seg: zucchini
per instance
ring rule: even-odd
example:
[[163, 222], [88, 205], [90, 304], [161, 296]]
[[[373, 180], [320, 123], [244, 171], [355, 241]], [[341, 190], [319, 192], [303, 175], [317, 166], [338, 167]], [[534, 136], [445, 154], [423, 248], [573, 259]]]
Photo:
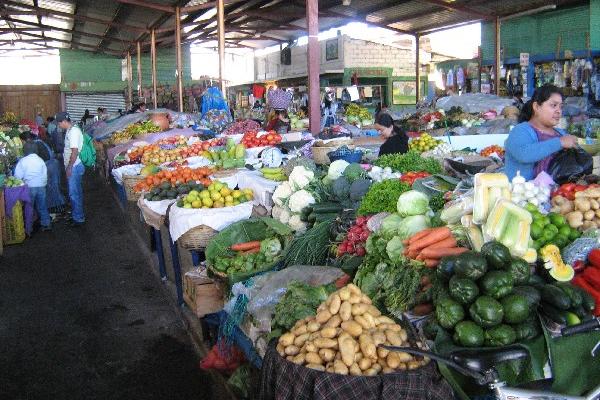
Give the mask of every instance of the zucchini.
[[327, 213], [334, 213], [332, 212], [338, 213], [338, 212], [343, 210], [342, 206], [338, 203], [332, 203], [330, 202], [326, 203], [312, 204], [312, 210], [313, 212], [318, 214]]
[[541, 290], [541, 297], [542, 301], [547, 303], [561, 310], [568, 310], [571, 306], [571, 299], [564, 291], [557, 287], [551, 284], [545, 284]]
[[542, 303], [541, 309], [544, 315], [545, 315], [553, 321], [561, 325], [567, 325], [567, 320], [566, 311], [561, 310], [547, 303]]
[[337, 212], [327, 213], [316, 213], [316, 215], [313, 211], [313, 214], [310, 214], [315, 216], [315, 221], [313, 222], [320, 222], [331, 221], [331, 220], [336, 218], [338, 214]]
[[596, 306], [595, 300], [593, 296], [588, 292], [584, 289], [577, 287], [575, 288], [580, 292], [582, 299], [582, 306], [586, 311], [590, 312], [594, 310]]
[[517, 286], [513, 288], [513, 294], [519, 294], [523, 296], [527, 299], [529, 304], [532, 309], [536, 307], [539, 303], [541, 299], [540, 291], [536, 288], [532, 286], [525, 285], [521, 286]]
[[571, 301], [571, 307], [577, 307], [581, 305], [583, 300], [580, 292], [572, 285], [568, 282], [558, 282], [553, 285], [558, 287], [566, 293], [569, 297]]

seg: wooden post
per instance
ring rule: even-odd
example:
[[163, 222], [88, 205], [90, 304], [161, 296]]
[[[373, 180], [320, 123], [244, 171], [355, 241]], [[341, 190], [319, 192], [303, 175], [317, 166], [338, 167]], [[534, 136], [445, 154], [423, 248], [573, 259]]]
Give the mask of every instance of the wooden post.
[[133, 101], [132, 80], [132, 65], [131, 54], [128, 50], [126, 61], [127, 74], [128, 96], [128, 109], [131, 109], [133, 106]]
[[152, 29], [151, 34], [151, 67], [153, 98], [153, 108], [156, 109], [157, 107], [157, 87], [156, 64], [156, 40], [155, 29]]
[[496, 17], [495, 24], [495, 64], [494, 68], [495, 70], [495, 75], [494, 82], [496, 96], [500, 94], [500, 77], [501, 55], [501, 23], [499, 17]]
[[418, 104], [421, 99], [420, 84], [421, 77], [420, 58], [420, 35], [415, 33], [415, 37], [416, 45], [415, 47], [416, 51], [415, 57], [416, 61], [416, 67], [415, 71], [416, 79], [416, 104], [417, 102]]
[[219, 68], [219, 72], [220, 88], [224, 98], [227, 98], [225, 91], [224, 67], [225, 57], [225, 39], [224, 16], [224, 0], [217, 0], [217, 22], [218, 44]]
[[308, 48], [307, 55], [308, 77], [309, 101], [309, 114], [310, 130], [313, 135], [317, 135], [320, 131], [321, 123], [320, 98], [320, 45], [318, 41], [319, 26], [318, 17], [318, 0], [306, 0], [306, 16], [308, 32]]
[[181, 28], [180, 11], [180, 7], [175, 7], [175, 20], [176, 28], [175, 26], [176, 40], [176, 51], [177, 73], [177, 80], [178, 102], [178, 108], [179, 112], [183, 112], [183, 93], [182, 70], [182, 65], [181, 42]]
[[142, 85], [142, 78], [141, 57], [141, 45], [139, 41], [137, 43], [137, 68], [138, 88], [138, 98], [141, 98], [143, 94]]

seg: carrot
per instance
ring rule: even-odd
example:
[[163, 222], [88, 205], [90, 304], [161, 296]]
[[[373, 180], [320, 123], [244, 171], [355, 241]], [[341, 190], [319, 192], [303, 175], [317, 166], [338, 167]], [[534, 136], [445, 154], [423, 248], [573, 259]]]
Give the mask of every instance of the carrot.
[[406, 255], [408, 258], [413, 259], [418, 256], [419, 252], [418, 251], [409, 249], [408, 253]]
[[249, 241], [251, 242], [239, 243], [235, 244], [231, 246], [231, 250], [236, 251], [243, 251], [253, 249], [258, 247], [259, 249], [260, 247], [261, 241]]
[[452, 236], [449, 237], [433, 244], [425, 248], [425, 249], [438, 248], [452, 248], [457, 246], [457, 244], [456, 239]]
[[243, 251], [240, 251], [239, 254], [244, 255], [256, 254], [260, 252], [260, 247], [256, 247], [251, 249]]
[[469, 250], [461, 247], [455, 247], [453, 248], [439, 248], [425, 249], [420, 253], [425, 259], [438, 258], [455, 255], [459, 255]]
[[426, 236], [419, 239], [410, 244], [410, 248], [418, 251], [427, 247], [433, 244], [443, 240], [450, 236], [451, 236], [451, 230], [447, 227], [442, 227], [440, 228], [436, 228], [426, 235]]
[[438, 259], [425, 259], [424, 262], [426, 266], [426, 267], [430, 268], [434, 268], [438, 265], [440, 260]]
[[424, 261], [425, 259], [422, 254], [423, 253], [419, 253], [415, 259], [419, 261]]
[[408, 243], [411, 244], [419, 239], [424, 237], [430, 233], [434, 228], [427, 228], [413, 235], [413, 236], [408, 239]]

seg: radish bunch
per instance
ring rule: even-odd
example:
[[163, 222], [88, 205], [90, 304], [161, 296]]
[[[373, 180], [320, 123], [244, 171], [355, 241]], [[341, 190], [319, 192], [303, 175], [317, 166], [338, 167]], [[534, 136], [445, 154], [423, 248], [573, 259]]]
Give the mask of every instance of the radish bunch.
[[365, 245], [370, 233], [366, 223], [369, 221], [370, 217], [361, 216], [357, 218], [355, 223], [352, 225], [342, 243], [338, 246], [337, 255], [339, 257], [346, 255], [364, 256], [366, 253]]

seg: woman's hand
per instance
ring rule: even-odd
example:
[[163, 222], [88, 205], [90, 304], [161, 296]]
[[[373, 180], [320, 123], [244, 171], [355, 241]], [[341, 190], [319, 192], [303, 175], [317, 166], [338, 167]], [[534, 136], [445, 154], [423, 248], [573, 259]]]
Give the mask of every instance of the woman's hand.
[[576, 137], [572, 135], [566, 135], [560, 137], [561, 146], [567, 149], [576, 147], [578, 142]]

